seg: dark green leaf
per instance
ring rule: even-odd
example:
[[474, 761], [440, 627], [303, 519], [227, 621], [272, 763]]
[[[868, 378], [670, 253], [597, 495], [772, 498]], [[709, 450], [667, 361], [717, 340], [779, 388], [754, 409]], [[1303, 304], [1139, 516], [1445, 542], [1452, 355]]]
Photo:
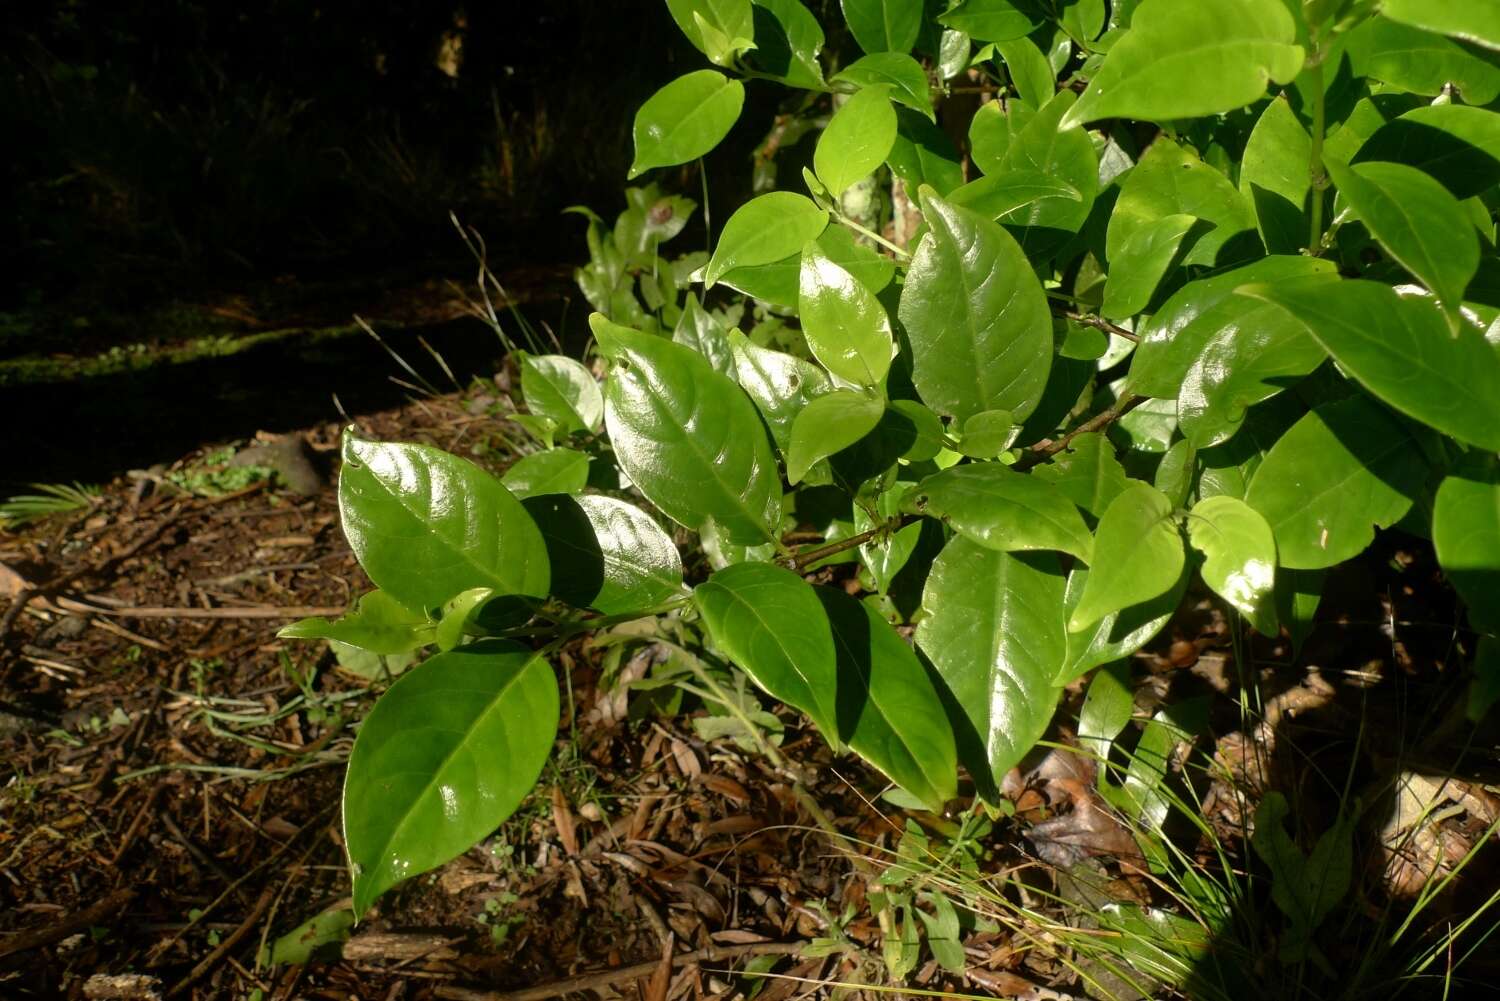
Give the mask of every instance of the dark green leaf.
[[1145, 0], [1134, 13], [1129, 30], [1112, 45], [1065, 124], [1077, 125], [1103, 118], [1130, 118], [1163, 121], [1228, 112], [1258, 100], [1264, 94], [1268, 79], [1280, 84], [1289, 83], [1303, 68], [1304, 52], [1296, 43], [1296, 26], [1285, 4], [1276, 0]]
[[693, 597], [715, 646], [773, 697], [808, 714], [836, 750], [841, 747], [837, 702], [838, 668], [830, 623], [814, 589], [794, 573], [766, 563], [743, 563], [722, 569], [696, 588]]
[[357, 601], [355, 608], [338, 619], [306, 618], [284, 627], [277, 633], [279, 638], [336, 640], [376, 654], [391, 655], [418, 649], [433, 640], [433, 624], [425, 614], [411, 611], [398, 603], [383, 591], [375, 590], [362, 595]]
[[1008, 0], [960, 0], [937, 19], [946, 27], [963, 32], [979, 41], [1001, 42], [1024, 37], [1036, 26], [1030, 15]]
[[823, 72], [818, 57], [825, 40], [823, 31], [816, 17], [798, 0], [752, 0], [756, 48], [753, 53], [753, 61], [760, 70], [782, 80], [790, 86], [807, 89], [820, 89], [823, 85]]
[[1281, 565], [1295, 569], [1315, 569], [1334, 565], [1360, 553], [1373, 540], [1375, 527], [1389, 527], [1407, 512], [1425, 477], [1425, 467], [1415, 443], [1401, 425], [1365, 397], [1355, 396], [1318, 407], [1301, 418], [1272, 448], [1255, 473], [1244, 500], [1271, 524]]
[[902, 291], [899, 314], [911, 342], [914, 362], [913, 381], [924, 402], [935, 410], [962, 419], [987, 410], [1009, 410], [1018, 422], [1030, 414], [1041, 397], [1052, 361], [1051, 315], [1040, 284], [1016, 241], [998, 225], [972, 211], [951, 205], [927, 189], [922, 196], [923, 214], [931, 228], [918, 245]]
[[956, 531], [983, 546], [1000, 551], [1052, 549], [1067, 552], [1087, 562], [1092, 554], [1092, 539], [1078, 511], [1057, 484], [1013, 471], [1001, 463], [987, 462], [955, 466], [927, 478], [910, 491], [904, 504], [910, 510], [946, 520]]
[[1185, 560], [1183, 541], [1173, 517], [1173, 506], [1166, 496], [1148, 484], [1132, 481], [1111, 503], [1100, 520], [1095, 539], [1090, 574], [1078, 604], [1068, 619], [1069, 632], [1081, 632], [1107, 615], [1150, 600], [1170, 590], [1180, 576]]
[[753, 404], [734, 382], [719, 374], [697, 353], [663, 339], [617, 326], [595, 314], [589, 319], [604, 356], [616, 364], [605, 389], [605, 423], [618, 461], [637, 488], [663, 512], [680, 524], [699, 531], [711, 518], [731, 541], [752, 545], [771, 540], [781, 517], [781, 485], [768, 439]]
[[1081, 746], [1101, 762], [1108, 760], [1114, 740], [1129, 725], [1134, 709], [1129, 662], [1121, 660], [1107, 666], [1098, 672], [1089, 684], [1080, 713], [1077, 737]]
[[892, 172], [903, 181], [909, 192], [918, 190], [925, 183], [944, 197], [963, 183], [962, 158], [945, 132], [932, 122], [909, 109], [897, 108], [898, 127], [896, 139], [888, 156], [888, 164]]
[[814, 151], [814, 170], [831, 195], [837, 199], [851, 185], [869, 175], [886, 160], [895, 142], [897, 131], [897, 117], [889, 96], [889, 86], [875, 84], [863, 88], [850, 97], [837, 110], [819, 138]]
[[742, 205], [727, 221], [704, 274], [705, 287], [709, 288], [732, 269], [770, 264], [800, 253], [807, 241], [817, 238], [827, 225], [827, 213], [808, 198], [791, 192], [775, 191], [758, 197]]
[[839, 0], [846, 22], [859, 45], [866, 53], [885, 52], [909, 52], [915, 43], [921, 27], [923, 16], [923, 0]]
[[527, 499], [525, 506], [543, 532], [554, 570], [553, 594], [577, 608], [591, 607], [608, 616], [646, 610], [666, 602], [683, 591], [681, 558], [670, 536], [651, 517], [637, 507], [614, 498], [592, 495], [577, 497], [551, 495]]
[[883, 384], [896, 349], [889, 317], [874, 293], [825, 254], [816, 242], [810, 241], [803, 250], [800, 283], [799, 310], [802, 327], [809, 349], [830, 373], [849, 382], [867, 387], [877, 387]]
[[860, 88], [883, 86], [888, 87], [888, 96], [931, 119], [935, 118], [926, 70], [906, 52], [874, 52], [860, 58], [832, 78], [833, 82], [844, 82]]
[[1386, 18], [1432, 32], [1479, 44], [1491, 49], [1500, 49], [1500, 5], [1493, 0], [1382, 0], [1380, 11]]
[[1450, 84], [1460, 92], [1466, 105], [1486, 105], [1500, 97], [1500, 68], [1491, 54], [1473, 51], [1448, 38], [1381, 17], [1368, 19], [1347, 34], [1346, 52], [1355, 75], [1371, 77], [1417, 94], [1436, 97]]
[[633, 127], [635, 155], [628, 177], [632, 179], [651, 168], [689, 162], [709, 152], [725, 137], [739, 116], [744, 100], [744, 85], [716, 71], [704, 69], [682, 76], [659, 90], [637, 110]]
[[1176, 509], [1184, 504], [1192, 486], [1197, 467], [1197, 450], [1190, 440], [1177, 440], [1168, 448], [1157, 467], [1152, 484], [1166, 496]]
[[1306, 327], [1306, 332], [1326, 349], [1350, 375], [1391, 406], [1450, 435], [1490, 451], [1500, 450], [1500, 350], [1465, 320], [1452, 332], [1435, 303], [1423, 297], [1398, 295], [1389, 285], [1366, 281], [1347, 281], [1313, 288], [1295, 282], [1252, 286], [1245, 293], [1280, 307]]
[[[1192, 215], [1213, 225], [1195, 243], [1183, 258], [1183, 264], [1214, 266], [1260, 254], [1258, 238], [1244, 232], [1255, 228], [1255, 220], [1246, 201], [1223, 174], [1165, 136], [1154, 143], [1127, 177], [1107, 228], [1106, 251], [1111, 265], [1139, 230], [1170, 214]], [[1240, 233], [1250, 238], [1253, 248], [1243, 238], [1235, 239]]]
[[370, 580], [400, 604], [413, 609], [434, 610], [456, 594], [473, 587], [491, 587], [501, 593], [542, 597], [548, 591], [549, 567], [541, 535], [516, 498], [501, 483], [470, 462], [428, 446], [371, 442], [345, 435], [339, 487], [340, 512], [345, 535]]
[[517, 498], [553, 493], [574, 494], [581, 492], [587, 483], [590, 456], [564, 447], [525, 456], [512, 465], [501, 478], [501, 482]]
[[957, 732], [959, 753], [976, 777], [985, 776], [996, 786], [1043, 735], [1055, 709], [1060, 691], [1052, 682], [1063, 662], [1065, 638], [1059, 611], [1063, 602], [1064, 580], [1051, 553], [1010, 554], [988, 549], [959, 535], [950, 540], [933, 565], [922, 598], [924, 616], [917, 627], [917, 643], [932, 662], [951, 695], [950, 704], [959, 708], [967, 725]]
[[794, 485], [803, 479], [813, 464], [858, 442], [877, 426], [885, 409], [884, 399], [851, 390], [838, 390], [811, 400], [796, 417], [793, 423], [786, 458], [788, 481]]
[[1201, 572], [1205, 583], [1245, 616], [1256, 630], [1264, 636], [1275, 637], [1279, 630], [1276, 614], [1274, 591], [1276, 566], [1276, 548], [1271, 528], [1259, 514], [1242, 501], [1230, 497], [1220, 496], [1202, 501], [1193, 508], [1187, 520], [1189, 538], [1193, 546], [1206, 556]]
[[1379, 127], [1359, 149], [1353, 162], [1382, 161], [1403, 163], [1418, 169], [1438, 180], [1456, 197], [1462, 199], [1481, 194], [1500, 183], [1500, 114], [1484, 109], [1456, 104], [1420, 106]]
[[1308, 242], [1309, 234], [1304, 208], [1310, 184], [1311, 139], [1284, 97], [1269, 102], [1250, 135], [1241, 164], [1239, 188], [1253, 208], [1262, 240], [1271, 253], [1294, 253]]
[[732, 378], [735, 374], [734, 362], [727, 334], [721, 322], [702, 307], [696, 295], [689, 293], [684, 304], [681, 315], [673, 330], [672, 338], [674, 342], [690, 348], [707, 359], [716, 371]]
[[432, 657], [400, 678], [372, 709], [359, 731], [350, 757], [343, 793], [344, 839], [353, 876], [353, 914], [361, 916], [381, 893], [403, 880], [449, 861], [495, 830], [514, 811], [533, 786], [551, 749], [559, 718], [558, 687], [547, 662], [521, 646], [503, 641], [484, 641]]
[[1467, 604], [1471, 621], [1484, 630], [1500, 630], [1500, 472], [1492, 458], [1486, 465], [1453, 473], [1444, 479], [1437, 493], [1433, 517], [1433, 538], [1440, 564], [1448, 578]]
[[1050, 463], [1036, 467], [1030, 475], [1054, 483], [1060, 492], [1078, 506], [1096, 517], [1101, 516], [1115, 498], [1127, 486], [1127, 478], [1113, 448], [1102, 434], [1091, 432], [1079, 435], [1070, 442], [1068, 449], [1055, 455]]
[[815, 590], [830, 623], [838, 662], [838, 710], [841, 735], [849, 747], [907, 791], [920, 798], [935, 813], [956, 794], [956, 764], [954, 738], [932, 681], [906, 641], [868, 606], [838, 590], [821, 586]]

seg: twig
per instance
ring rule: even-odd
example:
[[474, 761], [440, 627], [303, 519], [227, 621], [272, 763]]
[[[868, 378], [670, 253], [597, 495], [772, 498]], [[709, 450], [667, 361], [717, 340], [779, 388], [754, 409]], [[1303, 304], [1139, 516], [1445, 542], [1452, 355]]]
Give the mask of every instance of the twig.
[[92, 926], [98, 925], [116, 915], [133, 899], [134, 889], [127, 886], [116, 890], [80, 911], [48, 927], [27, 932], [22, 932], [0, 941], [0, 957], [46, 946]]
[[1145, 401], [1147, 397], [1135, 394], [1127, 394], [1109, 408], [1059, 438], [1041, 441], [1029, 447], [1026, 451], [1012, 466], [1012, 470], [1021, 471], [1037, 465], [1066, 448], [1079, 435], [1100, 430], [1108, 426]]
[[901, 518], [893, 518], [873, 528], [822, 547], [794, 555], [788, 562], [789, 568], [799, 571], [826, 558], [852, 549], [871, 541], [884, 533], [895, 530], [901, 526]]
[[1120, 326], [1097, 316], [1054, 306], [1053, 311], [1059, 316], [1139, 344], [1140, 339], [1139, 335]]
[[[660, 958], [626, 967], [573, 977], [547, 984], [510, 992], [498, 992], [443, 985], [434, 988], [434, 995], [446, 1001], [543, 1001], [569, 994], [603, 988], [627, 980], [648, 976], [661, 966]], [[804, 947], [804, 943], [776, 943], [772, 942], [729, 946], [717, 946], [675, 956], [671, 960], [671, 966], [677, 967], [706, 962], [719, 962], [742, 957], [765, 955], [795, 955]]]
[[[344, 607], [297, 606], [260, 606], [203, 608], [193, 607], [163, 607], [157, 606], [115, 607], [94, 604], [62, 596], [53, 599], [59, 608], [74, 612], [125, 618], [233, 619], [294, 619], [308, 617], [334, 617], [343, 615], [349, 610]], [[86, 595], [91, 599], [96, 599], [94, 595]]]
[[269, 908], [276, 895], [276, 890], [274, 884], [268, 884], [263, 890], [250, 912], [237, 928], [187, 974], [168, 994], [169, 998], [182, 994], [197, 980], [207, 973], [245, 937]]

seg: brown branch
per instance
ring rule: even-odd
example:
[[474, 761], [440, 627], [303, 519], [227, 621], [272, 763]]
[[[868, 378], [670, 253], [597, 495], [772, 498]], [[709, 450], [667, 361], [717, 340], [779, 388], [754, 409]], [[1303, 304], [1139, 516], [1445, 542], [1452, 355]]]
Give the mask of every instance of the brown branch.
[[1097, 316], [1082, 313], [1062, 307], [1054, 306], [1053, 311], [1057, 315], [1073, 321], [1134, 342], [1139, 343], [1140, 339], [1139, 335], [1120, 326]]
[[[541, 1001], [585, 991], [601, 989], [628, 980], [649, 976], [661, 966], [661, 959], [653, 960], [617, 969], [576, 976], [548, 984], [509, 992], [498, 992], [443, 985], [435, 988], [434, 995], [447, 1001]], [[747, 956], [768, 955], [795, 955], [804, 947], [804, 943], [785, 943], [768, 942], [741, 945], [712, 947], [676, 956], [671, 959], [671, 966], [678, 967], [707, 962], [718, 962]]]
[[901, 519], [893, 518], [871, 529], [837, 541], [816, 549], [796, 554], [786, 562], [787, 568], [799, 571], [824, 559], [858, 547], [876, 538], [882, 534], [900, 527]]
[[134, 890], [128, 886], [116, 890], [80, 911], [50, 926], [32, 931], [21, 932], [0, 941], [0, 957], [46, 946], [93, 926], [102, 924], [111, 919], [120, 917], [120, 913], [133, 897]]
[[169, 998], [181, 995], [195, 982], [211, 970], [252, 931], [255, 925], [270, 907], [276, 895], [275, 885], [268, 884], [264, 889], [249, 913], [237, 928], [187, 974], [168, 994]]
[[1127, 394], [1110, 407], [1059, 438], [1040, 441], [1029, 447], [1011, 467], [1014, 471], [1023, 471], [1037, 465], [1065, 449], [1079, 435], [1102, 430], [1145, 401], [1147, 397], [1135, 394]]

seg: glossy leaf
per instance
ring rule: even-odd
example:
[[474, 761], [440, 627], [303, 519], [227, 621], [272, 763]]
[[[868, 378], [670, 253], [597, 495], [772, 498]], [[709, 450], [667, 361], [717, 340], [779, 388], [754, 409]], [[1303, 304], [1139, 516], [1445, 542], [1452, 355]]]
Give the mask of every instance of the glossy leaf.
[[1341, 194], [1391, 256], [1437, 294], [1449, 308], [1456, 309], [1479, 264], [1479, 242], [1473, 226], [1457, 200], [1434, 179], [1416, 169], [1402, 164], [1371, 162], [1348, 167], [1330, 159], [1325, 166]]
[[935, 813], [956, 794], [956, 756], [953, 733], [933, 683], [907, 642], [869, 606], [833, 588], [821, 587], [815, 590], [831, 627], [838, 664], [838, 709], [841, 734], [849, 747], [908, 792], [918, 797]]
[[[1180, 605], [1192, 575], [1185, 565], [1175, 584], [1167, 591], [1153, 599], [1106, 615], [1084, 630], [1067, 633], [1067, 652], [1063, 666], [1055, 680], [1058, 685], [1066, 685], [1096, 667], [1130, 657], [1152, 640], [1167, 624]], [[1062, 616], [1064, 620], [1076, 609], [1091, 576], [1089, 567], [1075, 566], [1068, 577]]]
[[800, 0], [752, 0], [756, 48], [752, 54], [754, 63], [759, 70], [778, 78], [793, 87], [815, 89], [823, 87], [823, 70], [818, 58], [825, 40], [823, 30], [816, 17]]
[[1486, 465], [1459, 471], [1445, 477], [1437, 492], [1433, 516], [1433, 538], [1439, 562], [1446, 576], [1466, 603], [1471, 621], [1484, 630], [1500, 630], [1500, 472], [1491, 459]]
[[1388, 0], [1382, 0], [1380, 11], [1386, 18], [1425, 30], [1471, 42], [1493, 49], [1500, 49], [1500, 3], [1495, 0]]
[[1084, 750], [1101, 762], [1108, 760], [1114, 741], [1130, 723], [1134, 710], [1129, 661], [1118, 661], [1100, 670], [1089, 683], [1079, 717], [1078, 740]]
[[1110, 319], [1126, 319], [1145, 309], [1159, 284], [1176, 258], [1184, 238], [1198, 221], [1193, 215], [1173, 214], [1155, 219], [1133, 229], [1110, 258], [1110, 270], [1100, 314]]
[[602, 421], [603, 405], [602, 393], [591, 372], [577, 360], [561, 355], [524, 355], [520, 362], [522, 394], [531, 413], [552, 420], [561, 428], [572, 431], [591, 431]]
[[1021, 38], [1030, 33], [1035, 26], [1031, 16], [1009, 0], [960, 0], [937, 18], [946, 27], [963, 32], [978, 41], [998, 42]]
[[738, 208], [726, 223], [704, 274], [705, 287], [710, 288], [731, 269], [770, 264], [800, 253], [807, 241], [817, 238], [827, 225], [827, 213], [808, 198], [791, 192], [775, 191], [755, 198]]
[[451, 860], [493, 831], [515, 810], [534, 785], [551, 750], [559, 719], [558, 687], [548, 663], [523, 647], [503, 641], [484, 641], [432, 657], [401, 677], [370, 711], [356, 737], [343, 789], [344, 838], [353, 878], [353, 911], [361, 916], [381, 893], [402, 881]]
[[1244, 500], [1266, 518], [1274, 533], [1281, 565], [1295, 569], [1315, 569], [1334, 565], [1358, 554], [1373, 540], [1375, 527], [1390, 527], [1407, 512], [1425, 476], [1425, 466], [1415, 443], [1401, 426], [1376, 405], [1358, 396], [1319, 406], [1300, 419], [1269, 451], [1251, 482]]
[[515, 497], [523, 499], [532, 496], [552, 493], [575, 494], [582, 491], [587, 482], [590, 456], [564, 447], [526, 455], [513, 464], [501, 477], [501, 482]]
[[831, 81], [851, 84], [859, 88], [882, 86], [888, 88], [888, 96], [931, 119], [935, 118], [927, 75], [921, 64], [904, 52], [874, 52], [860, 58], [834, 76]]
[[956, 466], [926, 478], [909, 493], [905, 503], [909, 510], [946, 520], [958, 533], [983, 546], [1000, 551], [1057, 549], [1089, 562], [1092, 552], [1092, 538], [1076, 507], [1056, 484], [1014, 471], [1000, 463], [986, 462]]
[[[723, 284], [751, 296], [778, 305], [796, 309], [798, 305], [802, 254], [800, 247], [796, 253], [770, 264], [734, 268], [723, 275], [720, 280]], [[896, 267], [891, 259], [857, 242], [845, 226], [828, 226], [815, 240], [823, 254], [854, 276], [870, 291], [877, 293], [891, 283]]]
[[718, 318], [708, 313], [701, 305], [696, 295], [688, 293], [679, 318], [672, 332], [672, 340], [695, 351], [707, 359], [715, 370], [727, 376], [734, 377], [734, 363], [727, 333]]
[[1021, 98], [1039, 109], [1047, 104], [1055, 92], [1055, 75], [1045, 56], [1029, 38], [1020, 37], [998, 42], [997, 47], [1011, 80]]
[[968, 457], [982, 459], [994, 459], [1009, 448], [1018, 429], [1012, 414], [1006, 410], [982, 411], [964, 421], [958, 439], [958, 451]]
[[1194, 506], [1187, 520], [1189, 540], [1205, 557], [1201, 572], [1204, 582], [1247, 618], [1255, 629], [1264, 636], [1275, 637], [1279, 631], [1275, 605], [1276, 547], [1271, 529], [1263, 517], [1242, 501], [1220, 495], [1203, 501]]
[[816, 242], [811, 241], [803, 248], [799, 298], [801, 324], [809, 349], [830, 373], [849, 382], [874, 388], [883, 384], [896, 348], [889, 317], [876, 296], [850, 273], [827, 256]]
[[1159, 121], [1204, 116], [1230, 111], [1256, 101], [1264, 94], [1268, 80], [1288, 84], [1301, 70], [1305, 53], [1297, 44], [1294, 20], [1282, 0], [1144, 0], [1134, 13], [1129, 31], [1116, 41], [1064, 123], [1078, 125], [1103, 118], [1131, 118]]
[[899, 316], [913, 347], [913, 381], [927, 406], [962, 420], [985, 410], [1009, 410], [1019, 422], [1034, 410], [1045, 387], [1052, 359], [1051, 315], [1039, 282], [1016, 241], [995, 223], [967, 209], [951, 205], [928, 190], [922, 194], [923, 213], [930, 228], [917, 247], [900, 297]]
[[433, 636], [440, 651], [447, 651], [456, 647], [468, 632], [468, 628], [471, 618], [477, 609], [498, 596], [491, 588], [473, 588], [458, 594], [445, 603], [439, 616]]
[[[1159, 218], [1174, 214], [1192, 215], [1212, 225], [1183, 257], [1183, 264], [1221, 265], [1249, 256], [1259, 256], [1258, 241], [1253, 235], [1255, 220], [1245, 199], [1218, 170], [1168, 138], [1158, 138], [1127, 177], [1107, 227], [1106, 254], [1112, 264], [1140, 229], [1153, 225]], [[1245, 244], [1246, 236], [1255, 245]]]
[[813, 464], [858, 442], [875, 428], [885, 410], [885, 402], [880, 398], [850, 390], [838, 390], [812, 400], [798, 413], [793, 423], [786, 458], [788, 481], [794, 485], [803, 479]]
[[1462, 199], [1479, 195], [1500, 183], [1500, 114], [1485, 109], [1456, 104], [1420, 106], [1380, 126], [1358, 150], [1353, 162], [1380, 161], [1404, 163], [1429, 175], [1441, 183], [1456, 197]]
[[887, 159], [891, 171], [904, 182], [909, 192], [916, 191], [923, 185], [930, 186], [943, 197], [963, 183], [962, 157], [947, 134], [934, 123], [908, 109], [897, 108], [898, 126], [897, 135]]
[[717, 65], [730, 66], [736, 53], [754, 47], [754, 22], [750, 0], [667, 0], [668, 11], [690, 42]]
[[[1087, 133], [1081, 127], [1062, 127], [1060, 123], [1075, 101], [1073, 92], [1066, 90], [1058, 93], [1014, 132], [1005, 150], [1004, 169], [1028, 171], [1060, 179], [1079, 192], [1080, 200], [1076, 203], [1066, 200], [1036, 200], [999, 218], [1006, 225], [1068, 233], [1077, 232], [1087, 220], [1099, 188], [1098, 156]], [[1027, 251], [1033, 250], [1036, 233], [1022, 233]], [[1018, 117], [1014, 105], [1011, 117]]]
[[895, 142], [897, 130], [897, 116], [891, 103], [888, 86], [877, 84], [864, 87], [853, 95], [837, 110], [820, 136], [814, 151], [813, 164], [818, 178], [836, 199], [851, 185], [869, 175], [886, 160]]
[[279, 638], [335, 640], [376, 654], [387, 655], [401, 654], [417, 649], [433, 641], [433, 623], [423, 614], [404, 607], [382, 590], [366, 592], [358, 599], [353, 609], [336, 620], [305, 618], [282, 628], [277, 634]]
[[718, 373], [697, 353], [666, 340], [611, 324], [595, 313], [590, 320], [602, 354], [616, 365], [605, 388], [605, 423], [618, 461], [637, 488], [663, 512], [682, 525], [699, 531], [711, 518], [731, 541], [752, 545], [770, 540], [780, 521], [781, 485], [769, 443], [755, 407], [735, 383]]
[[806, 713], [836, 750], [841, 747], [838, 708], [838, 669], [831, 626], [814, 589], [793, 572], [766, 563], [741, 563], [718, 571], [696, 588], [693, 597], [715, 646], [744, 671], [771, 696]]
[[1297, 283], [1252, 286], [1243, 292], [1283, 308], [1359, 382], [1391, 406], [1454, 437], [1490, 451], [1500, 451], [1500, 350], [1466, 321], [1452, 333], [1436, 304], [1423, 297], [1398, 295], [1390, 286], [1370, 281], [1346, 281], [1330, 287], [1305, 288]]
[[1468, 48], [1457, 41], [1382, 17], [1367, 19], [1347, 34], [1345, 49], [1354, 74], [1369, 77], [1417, 94], [1436, 97], [1449, 85], [1457, 88], [1466, 104], [1477, 106], [1488, 104], [1500, 96], [1500, 67], [1495, 60]]
[[861, 49], [868, 53], [885, 52], [908, 52], [915, 44], [920, 31], [923, 17], [923, 0], [840, 0], [840, 5], [850, 30]]
[[[1174, 293], [1140, 330], [1141, 340], [1132, 356], [1129, 380], [1132, 391], [1160, 399], [1176, 399], [1187, 373], [1210, 340], [1227, 325], [1249, 311], [1250, 306], [1230, 299], [1238, 287], [1258, 282], [1274, 282], [1323, 274], [1329, 282], [1337, 279], [1337, 265], [1331, 261], [1299, 256], [1272, 256], [1213, 277], [1191, 282]], [[1211, 312], [1227, 300], [1231, 300], [1220, 313]]]
[[344, 531], [353, 552], [372, 581], [398, 603], [412, 609], [435, 610], [455, 594], [473, 587], [491, 587], [500, 593], [544, 597], [549, 585], [549, 566], [541, 535], [519, 501], [498, 481], [468, 461], [428, 446], [364, 441], [346, 433], [339, 484], [340, 513]]
[[1082, 204], [1084, 199], [1081, 192], [1062, 179], [1028, 169], [1002, 171], [984, 175], [952, 191], [948, 198], [952, 204], [966, 207], [987, 218], [999, 220], [1047, 199]]
[[1172, 503], [1160, 491], [1144, 483], [1132, 482], [1114, 499], [1101, 518], [1095, 538], [1091, 572], [1078, 604], [1068, 619], [1068, 631], [1077, 632], [1087, 629], [1106, 615], [1148, 601], [1169, 590], [1180, 577], [1185, 559], [1182, 537], [1174, 520]]
[[987, 776], [996, 787], [1044, 733], [1057, 704], [1059, 689], [1052, 683], [1065, 657], [1065, 636], [1059, 615], [1065, 585], [1054, 555], [1047, 553], [1009, 554], [986, 548], [962, 536], [951, 538], [934, 563], [922, 596], [923, 615], [917, 628], [917, 644], [936, 668], [966, 725], [957, 733], [959, 754], [976, 777]]
[[649, 169], [689, 162], [709, 152], [726, 136], [739, 117], [744, 98], [744, 85], [716, 71], [704, 69], [682, 76], [657, 91], [636, 113], [633, 129], [635, 153], [628, 177], [633, 179]]
[[594, 495], [578, 496], [548, 495], [528, 499], [524, 505], [542, 531], [554, 569], [553, 594], [576, 608], [594, 608], [607, 616], [651, 609], [682, 593], [682, 562], [671, 537], [653, 519], [638, 507], [614, 498]]
[[1055, 455], [1049, 463], [1036, 467], [1029, 475], [1054, 484], [1060, 492], [1080, 508], [1097, 517], [1101, 516], [1115, 497], [1125, 489], [1128, 481], [1123, 467], [1116, 456], [1113, 447], [1102, 434], [1091, 432], [1075, 436], [1066, 450]]
[[1303, 209], [1310, 186], [1311, 139], [1285, 98], [1269, 101], [1248, 138], [1240, 171], [1239, 188], [1254, 210], [1261, 238], [1271, 253], [1296, 253], [1309, 239], [1309, 230]]
[[[921, 539], [922, 524], [918, 522], [903, 527], [882, 538], [878, 538], [859, 547], [860, 558], [876, 585], [876, 590], [882, 594], [888, 592], [896, 575], [907, 565]], [[854, 510], [854, 527], [857, 532], [864, 532], [876, 527], [862, 507], [856, 506]]]
[[732, 331], [730, 337], [739, 383], [755, 404], [770, 430], [777, 447], [784, 451], [790, 446], [791, 432], [796, 417], [811, 400], [832, 390], [832, 385], [827, 376], [818, 366], [801, 358], [757, 346], [737, 331]]

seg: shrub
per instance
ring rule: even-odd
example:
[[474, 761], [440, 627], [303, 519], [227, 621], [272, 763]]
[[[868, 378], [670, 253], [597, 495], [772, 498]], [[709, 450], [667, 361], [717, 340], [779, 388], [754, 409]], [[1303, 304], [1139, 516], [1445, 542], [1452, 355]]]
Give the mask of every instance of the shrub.
[[[283, 635], [332, 638], [387, 655], [435, 644], [439, 651], [393, 684], [365, 721], [351, 756], [343, 806], [357, 914], [398, 881], [446, 861], [492, 831], [527, 795], [553, 746], [560, 708], [551, 655], [580, 636], [644, 617], [699, 670], [728, 663], [813, 722], [834, 750], [858, 754], [929, 810], [955, 798], [960, 764], [986, 801], [1047, 730], [1064, 685], [1137, 651], [1161, 629], [1195, 576], [1249, 629], [1298, 642], [1310, 624], [1325, 569], [1360, 554], [1384, 527], [1429, 535], [1478, 635], [1473, 714], [1495, 697], [1500, 593], [1500, 364], [1492, 199], [1500, 174], [1500, 116], [1482, 107], [1500, 95], [1500, 24], [1460, 0], [1145, 0], [1141, 2], [960, 0], [930, 19], [921, 0], [844, 0], [834, 43], [798, 0], [668, 0], [674, 18], [711, 63], [663, 87], [636, 114], [633, 176], [709, 154], [741, 115], [745, 87], [779, 82], [793, 91], [778, 129], [816, 135], [804, 187], [760, 193], [726, 219], [708, 254], [660, 258], [695, 206], [642, 187], [612, 228], [589, 215], [590, 264], [579, 271], [606, 380], [563, 355], [517, 355], [528, 428], [541, 446], [500, 479], [435, 448], [346, 438], [339, 490], [345, 533], [377, 590], [338, 622], [299, 622]], [[972, 113], [964, 158], [935, 121], [933, 95], [977, 89], [1002, 96]], [[713, 572], [686, 574], [668, 522], [696, 536]], [[807, 580], [815, 569], [851, 561], [863, 596]], [[839, 44], [865, 52], [832, 74]], [[726, 696], [720, 701], [748, 727], [750, 709]]]

